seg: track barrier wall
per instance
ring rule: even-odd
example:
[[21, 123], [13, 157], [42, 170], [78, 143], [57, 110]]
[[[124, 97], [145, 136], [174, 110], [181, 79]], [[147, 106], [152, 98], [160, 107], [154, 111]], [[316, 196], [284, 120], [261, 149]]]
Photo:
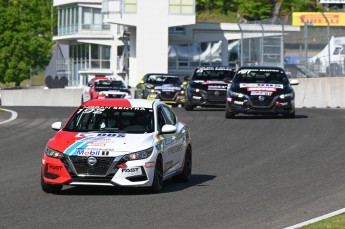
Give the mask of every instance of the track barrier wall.
[[[294, 86], [296, 97], [295, 102], [296, 108], [345, 108], [345, 77], [324, 77], [322, 78], [299, 78], [299, 85]], [[2, 106], [41, 106], [64, 107], [75, 107], [80, 106], [82, 89], [81, 88], [73, 89], [23, 89], [1, 90]]]

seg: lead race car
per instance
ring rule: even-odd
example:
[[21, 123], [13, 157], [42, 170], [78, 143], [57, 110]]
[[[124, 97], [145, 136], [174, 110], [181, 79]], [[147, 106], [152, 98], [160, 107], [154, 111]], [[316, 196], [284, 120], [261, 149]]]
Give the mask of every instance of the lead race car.
[[59, 122], [53, 123], [52, 128], [58, 131], [55, 136], [48, 141], [43, 154], [41, 172], [41, 186], [44, 192], [51, 193], [59, 193], [65, 185], [88, 185], [111, 186], [146, 187], [153, 193], [160, 192], [163, 186], [163, 181], [172, 177], [182, 181], [187, 181], [191, 175], [192, 165], [192, 147], [189, 127], [179, 121], [173, 111], [164, 103], [158, 100], [126, 99], [107, 99], [105, 100], [91, 100], [79, 106], [71, 116], [64, 126]]

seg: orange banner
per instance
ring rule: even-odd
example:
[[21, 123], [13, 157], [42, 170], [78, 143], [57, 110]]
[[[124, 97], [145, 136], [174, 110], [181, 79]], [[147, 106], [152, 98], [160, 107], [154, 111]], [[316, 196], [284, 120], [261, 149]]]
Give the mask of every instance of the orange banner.
[[313, 26], [327, 26], [328, 24], [326, 19], [327, 17], [330, 26], [345, 26], [345, 13], [341, 12], [330, 12], [324, 13], [324, 17], [321, 12], [317, 12], [313, 13], [309, 12], [294, 12], [292, 16], [293, 16], [292, 25], [297, 26], [304, 26], [306, 22], [307, 24]]

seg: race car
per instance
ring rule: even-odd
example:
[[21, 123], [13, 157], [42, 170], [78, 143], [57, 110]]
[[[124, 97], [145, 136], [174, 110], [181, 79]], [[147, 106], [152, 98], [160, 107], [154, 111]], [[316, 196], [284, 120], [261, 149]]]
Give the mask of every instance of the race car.
[[227, 92], [227, 98], [225, 116], [227, 119], [234, 118], [236, 114], [242, 113], [245, 114], [268, 114], [276, 115], [280, 114], [288, 118], [295, 118], [295, 101], [294, 103], [295, 95], [294, 90], [291, 85], [298, 85], [299, 81], [295, 79], [289, 80], [282, 68], [266, 66], [245, 66], [239, 68], [234, 77], [232, 83]]
[[192, 111], [195, 107], [199, 106], [204, 107], [225, 107], [226, 99], [226, 93], [228, 84], [232, 79], [235, 73], [235, 69], [225, 66], [220, 66], [206, 67], [198, 66], [194, 71], [190, 79], [186, 92], [186, 99], [184, 105], [185, 110]]
[[116, 98], [127, 98], [127, 99], [131, 98], [131, 94], [130, 87], [126, 86], [123, 80], [118, 77], [114, 78], [115, 77], [107, 77], [104, 76], [100, 77], [96, 77], [91, 79], [84, 87], [82, 93], [81, 103], [85, 102], [92, 99]]
[[177, 106], [184, 103], [185, 99], [185, 86], [184, 88], [185, 83], [181, 81], [180, 77], [175, 75], [156, 73], [150, 73], [145, 75], [141, 81], [138, 84], [135, 89], [135, 98], [150, 99], [148, 100], [158, 99], [164, 102], [173, 106]]
[[160, 192], [163, 186], [163, 181], [170, 178], [182, 181], [188, 181], [191, 175], [192, 165], [192, 149], [190, 129], [187, 125], [179, 121], [175, 114], [168, 105], [158, 100], [128, 99], [106, 99], [102, 100], [91, 100], [86, 102], [78, 107], [63, 126], [61, 122], [52, 123], [52, 129], [59, 131], [48, 142], [44, 150], [41, 169], [41, 186], [43, 191], [49, 193], [59, 193], [65, 185], [88, 185], [109, 186], [144, 187], [153, 193]]

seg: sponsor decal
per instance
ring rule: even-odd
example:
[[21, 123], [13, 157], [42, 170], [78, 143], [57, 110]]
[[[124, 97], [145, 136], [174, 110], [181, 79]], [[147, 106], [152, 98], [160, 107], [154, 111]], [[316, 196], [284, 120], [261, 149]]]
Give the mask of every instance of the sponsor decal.
[[109, 155], [109, 151], [101, 151], [85, 150], [76, 150], [76, 153], [74, 153], [78, 156], [101, 156], [99, 155], [105, 156]]
[[62, 166], [57, 166], [50, 164], [49, 163], [48, 169], [51, 170], [58, 170], [58, 171], [62, 170]]
[[195, 72], [202, 72], [206, 70], [210, 70], [223, 71], [233, 71], [233, 68], [227, 67], [201, 67]]
[[88, 147], [92, 146], [90, 147], [97, 146], [95, 147], [104, 146], [106, 145], [106, 143], [100, 142], [95, 142], [93, 143], [88, 143], [87, 145]]
[[91, 107], [85, 107], [78, 110], [77, 113], [82, 113], [80, 112], [86, 113], [101, 114], [106, 110], [130, 110], [145, 111], [146, 109], [142, 107], [122, 107], [104, 106], [95, 107], [89, 106]]
[[275, 84], [259, 83], [240, 83], [240, 88], [267, 88], [265, 87], [270, 88], [274, 88], [283, 89], [283, 85], [281, 84]]
[[79, 133], [74, 137], [81, 137], [90, 138], [94, 138], [98, 137], [103, 139], [104, 136], [107, 139], [112, 138], [110, 137], [122, 138], [126, 137], [126, 134], [120, 133]]
[[222, 81], [204, 81], [203, 84], [224, 84], [222, 85], [226, 84], [226, 85], [228, 84]]
[[247, 88], [247, 91], [265, 91], [276, 92], [277, 90], [277, 88], [262, 87], [257, 87], [253, 88]]
[[209, 85], [208, 88], [208, 90], [226, 90], [227, 88], [227, 86], [221, 85]]
[[138, 172], [139, 168], [123, 168], [121, 169], [122, 173], [129, 173]]
[[145, 168], [150, 168], [155, 167], [155, 162], [145, 162]]
[[167, 149], [167, 153], [170, 154], [172, 154], [182, 151], [183, 147], [182, 149], [182, 145], [176, 145], [178, 146], [174, 146]]
[[260, 95], [267, 96], [271, 96], [273, 92], [261, 91], [251, 91], [250, 95]]
[[276, 69], [265, 69], [254, 68], [250, 69], [242, 69], [238, 71], [238, 74], [244, 74], [252, 72], [280, 72], [280, 70]]
[[132, 168], [121, 168], [121, 170], [120, 170], [122, 174], [127, 175], [135, 176], [138, 175], [142, 175], [142, 169], [139, 167], [134, 167]]
[[180, 90], [181, 88], [180, 87], [176, 87], [166, 86], [162, 85], [164, 86], [156, 86], [155, 89], [159, 90], [168, 91], [172, 91], [172, 92], [176, 90]]

